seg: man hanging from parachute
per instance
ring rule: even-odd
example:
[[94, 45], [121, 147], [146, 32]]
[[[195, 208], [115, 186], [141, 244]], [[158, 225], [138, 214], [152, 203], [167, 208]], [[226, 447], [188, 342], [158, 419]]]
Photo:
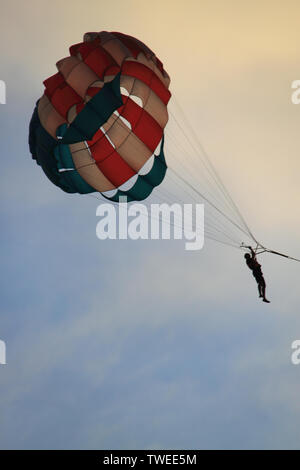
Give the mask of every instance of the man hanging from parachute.
[[259, 297], [262, 298], [263, 302], [270, 303], [270, 301], [266, 299], [265, 290], [266, 292], [266, 283], [261, 269], [261, 265], [258, 261], [256, 257], [256, 252], [253, 250], [251, 246], [247, 247], [251, 252], [251, 256], [248, 252], [244, 256], [246, 260], [246, 263], [250, 270], [251, 270], [254, 277], [258, 285]]

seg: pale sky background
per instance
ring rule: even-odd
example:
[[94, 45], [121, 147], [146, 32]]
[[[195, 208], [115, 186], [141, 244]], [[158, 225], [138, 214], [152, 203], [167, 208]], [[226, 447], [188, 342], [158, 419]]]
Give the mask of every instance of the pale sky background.
[[239, 251], [208, 242], [200, 253], [185, 252], [182, 242], [152, 241], [99, 241], [95, 236], [97, 200], [65, 194], [50, 183], [31, 159], [27, 145], [28, 125], [36, 101], [43, 92], [42, 80], [56, 72], [55, 61], [67, 55], [69, 45], [80, 42], [85, 31], [116, 30], [138, 37], [159, 55], [171, 77], [171, 91], [184, 109], [227, 185], [253, 230], [267, 246], [300, 257], [299, 237], [300, 107], [291, 103], [291, 82], [300, 78], [299, 1], [119, 1], [12, 1], [1, 5], [0, 78], [7, 84], [7, 105], [0, 105], [1, 135], [1, 236], [2, 258], [0, 336], [7, 344], [7, 366], [0, 365], [0, 449], [161, 449], [165, 448], [202, 449], [299, 448], [300, 398], [300, 368], [291, 364], [291, 342], [300, 337], [299, 294], [300, 265], [271, 255], [262, 257], [271, 305], [265, 305], [257, 299], [256, 287]]

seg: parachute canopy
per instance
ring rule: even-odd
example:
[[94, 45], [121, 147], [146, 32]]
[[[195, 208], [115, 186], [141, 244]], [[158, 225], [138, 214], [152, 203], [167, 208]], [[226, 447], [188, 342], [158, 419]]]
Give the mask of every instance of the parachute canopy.
[[45, 89], [43, 96], [37, 102], [30, 124], [29, 142], [31, 154], [52, 182], [66, 192], [86, 194], [93, 192], [100, 192], [106, 197], [118, 202], [120, 195], [126, 195], [129, 200], [144, 200], [165, 177], [166, 165], [163, 149], [164, 138], [164, 129], [168, 120], [167, 106], [171, 96], [169, 89], [170, 79], [161, 62], [149, 48], [139, 40], [120, 32], [85, 33], [83, 42], [70, 47], [70, 56], [57, 62], [57, 73], [44, 81]]

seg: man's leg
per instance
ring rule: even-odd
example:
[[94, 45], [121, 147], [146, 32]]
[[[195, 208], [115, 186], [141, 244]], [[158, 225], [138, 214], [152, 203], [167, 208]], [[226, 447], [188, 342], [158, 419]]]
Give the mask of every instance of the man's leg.
[[260, 276], [255, 276], [256, 281], [257, 283], [259, 295], [260, 298], [264, 296], [263, 295], [261, 287], [261, 281], [259, 277]]
[[262, 297], [265, 298], [265, 295], [266, 285], [263, 278], [261, 278], [260, 281], [260, 286]]
[[259, 282], [258, 283], [258, 289], [260, 299], [262, 297], [263, 297], [261, 286]]
[[269, 301], [267, 300], [265, 295], [266, 291], [266, 284], [264, 279], [262, 275], [260, 282], [263, 301], [269, 303]]

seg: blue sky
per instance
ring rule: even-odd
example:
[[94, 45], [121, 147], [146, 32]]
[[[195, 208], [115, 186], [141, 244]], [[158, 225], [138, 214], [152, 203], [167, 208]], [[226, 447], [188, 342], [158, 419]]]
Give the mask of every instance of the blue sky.
[[[42, 21], [46, 3], [35, 10], [36, 2], [25, 3], [34, 12], [25, 27], [19, 19], [13, 21], [12, 6], [7, 5], [4, 17], [13, 29], [11, 52], [3, 47], [1, 77], [7, 83], [7, 105], [0, 105], [1, 137], [1, 240], [2, 256], [0, 338], [7, 344], [7, 366], [0, 365], [0, 448], [5, 449], [132, 449], [299, 448], [299, 406], [300, 368], [291, 364], [291, 343], [300, 336], [299, 303], [299, 265], [269, 256], [264, 258], [264, 269], [272, 302], [268, 307], [257, 300], [255, 284], [239, 252], [207, 242], [201, 253], [185, 252], [182, 242], [152, 241], [101, 241], [96, 238], [96, 199], [64, 194], [50, 183], [30, 157], [27, 145], [28, 123], [36, 100], [42, 92], [41, 80], [55, 71], [54, 64], [66, 50], [68, 44], [80, 40], [83, 32], [96, 28], [95, 17], [89, 29], [87, 15], [80, 21], [81, 4], [77, 1], [71, 14], [76, 26], [71, 34], [58, 29], [55, 41], [48, 44], [49, 62], [45, 60], [43, 49]], [[267, 100], [256, 113], [252, 102], [248, 116], [239, 100], [243, 87], [239, 88], [228, 121], [221, 124], [232, 90], [229, 82], [221, 108], [217, 99], [210, 104], [204, 96], [200, 120], [207, 117], [203, 124], [204, 140], [210, 143], [213, 153], [241, 152], [241, 141], [247, 139], [244, 167], [236, 163], [233, 181], [228, 179], [233, 156], [224, 170], [224, 176], [244, 205], [252, 223], [268, 242], [299, 256], [298, 185], [293, 178], [299, 169], [297, 140], [300, 111], [290, 105], [287, 112], [282, 104], [289, 91], [284, 88], [288, 82], [299, 77], [299, 66], [287, 44], [259, 73], [265, 85], [275, 69], [282, 70], [284, 79], [275, 81], [277, 89], [283, 90], [276, 105]], [[261, 175], [251, 174], [248, 188], [235, 182], [243, 170], [251, 172], [249, 145], [256, 154], [254, 166], [264, 158], [268, 162], [272, 151], [276, 154], [273, 168], [266, 172], [267, 187], [264, 191]], [[130, 2], [128, 18], [122, 18], [122, 6], [110, 29], [129, 31], [140, 11], [137, 2]], [[204, 78], [206, 88], [212, 77], [211, 87], [215, 90], [220, 76], [208, 71]], [[267, 115], [264, 148], [258, 150], [262, 137], [258, 128]], [[213, 27], [215, 20], [207, 1], [200, 4]], [[111, 12], [108, 8], [98, 29], [108, 29]], [[230, 141], [234, 126], [245, 129], [244, 134]], [[219, 126], [218, 145], [212, 139], [214, 122]], [[181, 74], [174, 85], [184, 98]], [[191, 11], [186, 12], [186, 21], [190, 20], [197, 3], [191, 2]], [[55, 14], [49, 12], [49, 31], [54, 27]], [[280, 145], [290, 150], [283, 164]], [[263, 195], [259, 215], [255, 214], [259, 195]], [[175, 6], [173, 14], [177, 21], [182, 12]], [[248, 83], [258, 80], [255, 67]], [[289, 15], [293, 17], [295, 3], [290, 1]], [[192, 99], [188, 93], [186, 98], [193, 114]], [[164, 11], [156, 30], [167, 17]], [[162, 47], [164, 55], [170, 46], [168, 42]], [[230, 61], [240, 63], [233, 52]], [[141, 37], [142, 25], [134, 33]], [[279, 11], [272, 28], [280, 21]], [[170, 68], [175, 68], [171, 53]], [[282, 122], [279, 116], [279, 109], [283, 109]], [[20, 50], [21, 35], [25, 43]], [[59, 40], [64, 45], [57, 51]]]

